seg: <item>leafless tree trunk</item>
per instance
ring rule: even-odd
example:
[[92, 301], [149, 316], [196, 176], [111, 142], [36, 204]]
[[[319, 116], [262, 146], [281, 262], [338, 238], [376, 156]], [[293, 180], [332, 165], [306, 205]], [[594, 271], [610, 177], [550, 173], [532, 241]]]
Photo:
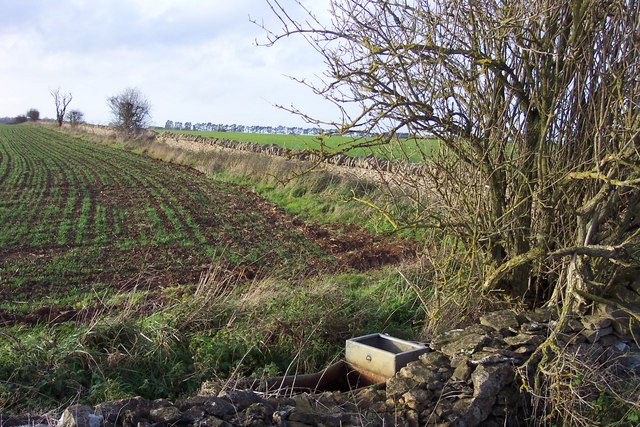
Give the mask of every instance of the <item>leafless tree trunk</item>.
[[70, 93], [65, 94], [61, 93], [61, 89], [57, 87], [57, 89], [49, 91], [54, 99], [55, 106], [56, 110], [56, 119], [58, 126], [62, 126], [66, 112], [68, 106], [72, 100], [72, 94]]

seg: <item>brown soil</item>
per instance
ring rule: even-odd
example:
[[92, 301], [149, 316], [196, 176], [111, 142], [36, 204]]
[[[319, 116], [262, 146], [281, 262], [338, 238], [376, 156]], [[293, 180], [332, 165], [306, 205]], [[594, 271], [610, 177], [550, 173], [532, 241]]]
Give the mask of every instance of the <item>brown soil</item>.
[[[194, 255], [194, 248], [168, 244], [153, 246], [132, 245], [131, 249], [123, 249], [110, 242], [88, 248], [82, 244], [68, 243], [59, 246], [51, 241], [40, 246], [18, 245], [0, 250], [0, 274], [12, 274], [3, 266], [16, 266], [31, 271], [17, 289], [0, 285], [0, 302], [15, 304], [15, 308], [0, 309], [0, 327], [17, 324], [58, 323], [69, 321], [85, 322], [106, 309], [100, 300], [116, 292], [127, 292], [135, 289], [147, 292], [145, 301], [136, 309], [140, 314], [153, 311], [164, 305], [163, 288], [194, 285], [209, 268], [208, 259]], [[243, 187], [223, 184], [242, 197], [228, 197], [229, 190], [214, 189], [210, 181], [201, 179], [203, 174], [186, 166], [172, 164], [180, 172], [172, 175], [175, 182], [171, 195], [173, 204], [184, 208], [184, 212], [174, 209], [179, 224], [187, 224], [187, 217], [200, 226], [201, 237], [221, 248], [239, 243], [261, 248], [291, 230], [315, 243], [337, 262], [332, 262], [326, 257], [304, 257], [304, 276], [353, 269], [361, 272], [414, 257], [416, 250], [415, 243], [373, 234], [361, 228], [346, 226], [309, 224], [287, 214], [280, 208]], [[163, 180], [164, 162], [162, 168], [155, 169], [152, 164], [144, 166], [144, 174], [136, 176], [117, 164], [119, 159], [96, 155], [89, 150], [82, 154], [82, 163], [76, 164], [74, 158], [67, 160], [74, 173], [58, 177], [56, 201], [67, 200], [70, 191], [75, 191], [80, 181], [91, 199], [91, 209], [87, 215], [93, 221], [96, 205], [105, 206], [105, 225], [110, 231], [114, 222], [112, 205], [127, 210], [118, 237], [121, 241], [128, 237], [135, 239], [142, 229], [152, 231], [152, 225], [142, 216], [132, 215], [135, 206], [148, 206], [157, 213], [160, 224], [155, 225], [169, 231], [175, 227], [159, 205], [161, 188], [157, 183]], [[93, 292], [92, 286], [98, 283], [105, 288], [105, 294], [94, 298], [98, 304], [87, 308], [60, 307], [48, 300], [53, 296], [64, 296], [73, 288], [81, 292]], [[286, 263], [266, 248], [263, 258], [251, 264], [235, 265], [226, 273], [250, 280], [263, 272], [263, 263], [276, 270]], [[82, 264], [71, 271], [54, 274], [59, 283], [49, 283], [46, 268], [74, 251], [88, 251], [86, 256], [79, 255], [71, 261]], [[38, 202], [40, 208], [54, 201], [51, 178], [48, 174], [44, 195]], [[225, 206], [214, 206], [190, 196], [196, 194], [211, 195], [211, 200], [219, 200]], [[240, 236], [231, 236], [214, 232], [223, 226], [235, 228]], [[19, 304], [31, 304], [38, 300], [40, 308], [28, 313], [18, 308]], [[184, 231], [191, 241], [198, 241], [192, 229], [185, 226]], [[294, 241], [294, 252], [307, 253], [301, 242]], [[237, 222], [236, 214], [245, 214], [254, 222]], [[37, 217], [42, 209], [37, 209], [30, 220], [34, 224], [44, 219]], [[25, 182], [9, 197], [15, 197], [29, 184]], [[75, 208], [78, 217], [82, 208], [79, 196]], [[54, 226], [61, 223], [62, 218], [48, 218]], [[223, 218], [215, 217], [216, 210], [229, 213]], [[102, 178], [94, 170], [106, 171]], [[84, 277], [79, 271], [90, 271]]]
[[[242, 187], [237, 188], [253, 202], [253, 208], [263, 211], [268, 220], [278, 227], [284, 226], [301, 233], [308, 239], [314, 242], [335, 259], [337, 263], [329, 263], [321, 259], [308, 259], [309, 271], [324, 272], [334, 272], [352, 269], [361, 272], [413, 258], [416, 253], [416, 243], [373, 234], [363, 229], [352, 226], [322, 225], [309, 224], [288, 215], [280, 208]], [[185, 261], [183, 267], [152, 270], [146, 270], [144, 275], [137, 274], [133, 269], [135, 265], [143, 265], [153, 254], [135, 248], [127, 252], [128, 266], [118, 265], [123, 256], [114, 249], [111, 253], [112, 259], [105, 262], [106, 268], [95, 277], [96, 281], [105, 282], [116, 291], [148, 290], [146, 299], [136, 310], [137, 314], [151, 313], [164, 306], [162, 288], [179, 284], [187, 285], [197, 283], [201, 275], [207, 271], [208, 265], [195, 265], [189, 262], [189, 248], [174, 247], [169, 249], [171, 257], [182, 257]], [[44, 305], [31, 313], [11, 312], [0, 309], [0, 327], [21, 324], [33, 325], [43, 323], [52, 325], [70, 321], [85, 323], [108, 309], [103, 305], [80, 309]], [[30, 259], [36, 263], [53, 258], [57, 253], [70, 248], [50, 247], [34, 251], [18, 251], [10, 253], [0, 254], [0, 261], [8, 261], [18, 259]], [[252, 280], [257, 273], [248, 265], [226, 273]], [[0, 289], [0, 299], [7, 301], [12, 299], [11, 290]], [[64, 289], [49, 289], [41, 292], [64, 292]], [[113, 312], [123, 307], [111, 306], [108, 310]], [[35, 283], [32, 292], [38, 292], [38, 287]]]
[[[365, 229], [354, 226], [334, 225], [322, 225], [308, 224], [295, 217], [287, 215], [285, 211], [252, 192], [242, 189], [244, 193], [254, 201], [256, 207], [262, 210], [276, 221], [302, 233], [310, 240], [315, 242], [338, 261], [338, 269], [349, 268], [361, 272], [391, 264], [395, 264], [415, 257], [417, 246], [415, 242], [374, 234]], [[309, 260], [310, 264], [315, 261]]]

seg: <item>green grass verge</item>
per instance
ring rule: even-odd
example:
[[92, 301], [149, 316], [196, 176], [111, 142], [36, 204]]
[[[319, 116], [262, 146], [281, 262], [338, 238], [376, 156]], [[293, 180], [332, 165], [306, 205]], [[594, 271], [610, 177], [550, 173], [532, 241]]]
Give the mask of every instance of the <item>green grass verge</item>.
[[19, 326], [0, 329], [0, 413], [40, 412], [78, 401], [92, 404], [137, 395], [151, 399], [160, 397], [173, 399], [195, 393], [204, 380], [218, 379], [224, 382], [230, 377], [249, 376], [258, 377], [319, 370], [340, 356], [346, 338], [373, 332], [385, 332], [411, 339], [422, 321], [415, 296], [398, 274], [388, 270], [370, 274], [346, 274], [296, 282], [271, 279], [234, 284], [225, 279], [204, 280], [198, 287], [179, 297], [167, 288], [166, 298], [175, 300], [171, 307], [145, 317], [135, 316], [135, 295], [119, 294], [120, 298], [131, 301], [131, 305], [115, 317], [96, 317], [93, 322], [80, 327], [70, 324], [31, 327]]
[[[392, 233], [414, 239], [424, 239], [425, 230], [415, 227], [402, 227], [402, 223], [411, 223], [416, 214], [416, 206], [410, 190], [401, 197], [390, 198], [385, 184], [378, 181], [374, 171], [371, 175], [371, 179], [354, 177], [354, 175], [337, 173], [319, 168], [315, 172], [303, 173], [310, 164], [289, 161], [285, 158], [258, 156], [249, 152], [229, 150], [210, 152], [197, 152], [185, 150], [159, 143], [129, 142], [125, 147], [165, 161], [186, 164], [203, 171], [217, 180], [241, 185], [283, 208], [288, 213], [310, 222], [321, 224], [347, 224], [363, 227], [375, 233]], [[385, 214], [398, 219], [400, 229], [394, 229]], [[365, 204], [358, 200], [367, 200], [371, 205]]]

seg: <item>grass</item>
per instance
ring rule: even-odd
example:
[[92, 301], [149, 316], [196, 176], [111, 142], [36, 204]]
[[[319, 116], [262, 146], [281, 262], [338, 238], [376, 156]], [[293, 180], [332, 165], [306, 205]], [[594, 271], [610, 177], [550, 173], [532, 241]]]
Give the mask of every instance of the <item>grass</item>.
[[[354, 137], [335, 135], [325, 135], [319, 136], [284, 134], [265, 134], [230, 132], [191, 131], [173, 130], [167, 130], [166, 132], [190, 135], [252, 143], [263, 145], [276, 145], [293, 150], [323, 150], [329, 153], [342, 152], [351, 156], [360, 157], [371, 155], [381, 158], [394, 159], [403, 159], [415, 162], [421, 162], [424, 156], [430, 156], [433, 151], [439, 149], [440, 145], [436, 138], [420, 138], [394, 139], [388, 144], [376, 146], [374, 137]], [[355, 147], [362, 144], [375, 144], [372, 147]]]
[[[313, 165], [291, 161], [274, 156], [264, 157], [241, 151], [195, 152], [181, 149], [156, 142], [130, 142], [124, 146], [130, 150], [139, 150], [147, 155], [166, 161], [187, 164], [204, 172], [217, 180], [240, 185], [245, 187], [283, 208], [289, 214], [319, 224], [330, 224], [351, 225], [363, 227], [375, 233], [395, 234], [414, 239], [423, 239], [424, 230], [409, 226], [395, 231], [383, 213], [388, 213], [398, 218], [398, 223], [410, 224], [416, 213], [415, 200], [410, 191], [405, 191], [405, 197], [393, 199], [388, 198], [385, 184], [376, 180], [376, 174], [372, 174], [373, 179], [346, 174], [340, 174], [326, 170], [317, 170], [311, 173], [303, 172]], [[366, 205], [355, 198], [370, 201], [376, 208]]]
[[[373, 332], [385, 332], [411, 339], [419, 333], [424, 316], [417, 307], [417, 297], [394, 267], [366, 273], [311, 274], [309, 264], [316, 265], [327, 256], [290, 228], [282, 229], [267, 219], [246, 191], [251, 186], [307, 219], [325, 223], [367, 224], [364, 207], [347, 201], [352, 190], [372, 195], [376, 189], [324, 174], [282, 187], [256, 169], [246, 168], [243, 174], [226, 174], [226, 181], [213, 180], [186, 168], [135, 155], [130, 150], [158, 155], [153, 146], [122, 143], [117, 148], [49, 130], [25, 126], [0, 129], [0, 219], [11, 226], [0, 229], [0, 314], [27, 318], [43, 308], [48, 314], [31, 322], [0, 326], [0, 413], [42, 413], [75, 402], [95, 403], [136, 395], [151, 398], [174, 398], [195, 393], [202, 382], [215, 379], [225, 382], [241, 377], [316, 371], [340, 356], [346, 338]], [[65, 310], [83, 310], [83, 321], [48, 322]], [[238, 273], [256, 265], [260, 274], [252, 279]], [[246, 174], [268, 178], [247, 182]], [[414, 267], [404, 266], [405, 275], [411, 275]], [[182, 153], [184, 162], [198, 163]], [[249, 165], [235, 163], [241, 170]]]
[[[440, 295], [430, 301], [448, 300], [436, 324], [451, 327], [463, 321], [464, 309], [491, 304], [472, 293], [447, 292], [447, 288], [455, 288], [465, 271], [452, 256], [432, 259], [431, 272], [410, 264], [361, 273], [351, 271], [313, 276], [270, 274], [252, 279], [229, 273], [229, 263], [257, 262], [274, 247], [274, 241], [246, 242], [252, 249], [243, 255], [232, 246], [214, 247], [201, 240], [208, 236], [201, 218], [190, 205], [206, 206], [210, 201], [206, 192], [191, 192], [188, 204], [160, 183], [169, 169], [158, 169], [136, 157], [144, 171], [137, 175], [121, 171], [131, 191], [146, 189], [128, 208], [110, 212], [110, 205], [95, 203], [91, 192], [76, 191], [67, 197], [59, 186], [42, 190], [44, 180], [30, 156], [5, 156], [6, 150], [15, 149], [15, 140], [0, 135], [0, 190], [8, 187], [37, 189], [32, 191], [7, 191], [0, 200], [0, 218], [12, 223], [22, 239], [0, 234], [5, 249], [18, 241], [35, 248], [55, 242], [60, 246], [75, 244], [43, 266], [34, 258], [9, 263], [0, 255], [0, 281], [12, 281], [12, 301], [0, 301], [0, 309], [27, 314], [34, 308], [28, 301], [50, 295], [37, 291], [42, 283], [81, 283], [97, 261], [108, 259], [111, 251], [126, 253], [144, 246], [148, 262], [139, 273], [167, 274], [176, 254], [153, 250], [187, 246], [191, 254], [204, 247], [208, 270], [192, 282], [164, 284], [151, 299], [147, 282], [120, 275], [131, 286], [117, 290], [112, 284], [94, 280], [87, 291], [75, 286], [63, 287], [66, 295], [54, 297], [59, 305], [97, 309], [81, 323], [68, 322], [0, 327], [0, 413], [41, 413], [79, 402], [95, 403], [138, 395], [148, 398], [176, 398], [195, 394], [203, 382], [230, 384], [244, 376], [262, 377], [315, 371], [340, 358], [346, 338], [381, 331], [403, 338], [415, 339], [426, 330], [434, 330], [428, 303], [435, 283]], [[219, 179], [208, 184], [225, 190], [233, 201], [248, 187], [273, 200], [286, 211], [317, 223], [352, 224], [387, 233], [390, 226], [378, 212], [353, 201], [354, 194], [400, 215], [411, 210], [410, 204], [388, 204], [376, 183], [325, 172], [288, 179], [300, 170], [283, 159], [258, 160], [249, 153], [190, 153], [157, 144], [126, 142], [107, 152], [112, 156], [130, 155], [132, 150], [172, 162], [190, 164]], [[595, 410], [583, 414], [575, 411], [582, 401], [571, 371], [549, 386], [572, 395], [560, 402], [568, 405], [568, 414], [609, 425], [637, 425], [639, 412], [604, 391], [595, 402]], [[257, 218], [248, 209], [238, 209], [211, 234], [216, 239], [253, 224]], [[104, 185], [111, 181], [106, 170], [87, 175], [71, 167], [65, 185], [83, 189], [92, 176]], [[107, 147], [66, 136], [61, 139], [87, 154], [100, 152]], [[45, 196], [58, 207], [49, 211], [31, 209]], [[279, 267], [299, 273], [293, 257]], [[140, 229], [139, 234], [125, 234], [132, 221]], [[41, 216], [58, 225], [52, 231], [44, 220], [30, 224]], [[591, 373], [607, 373], [607, 363], [600, 369], [586, 369]], [[105, 238], [117, 243], [105, 250]], [[214, 208], [203, 216], [218, 218]], [[13, 167], [30, 173], [11, 174]], [[417, 231], [408, 235], [425, 240]], [[638, 391], [630, 388], [630, 402]], [[315, 255], [306, 253], [306, 260], [312, 261]], [[556, 405], [562, 418], [563, 405]], [[463, 298], [474, 302], [462, 305]]]
[[77, 400], [93, 404], [137, 394], [150, 399], [161, 397], [173, 399], [195, 393], [203, 381], [218, 378], [226, 382], [230, 377], [276, 375], [286, 372], [312, 372], [340, 357], [346, 337], [380, 331], [408, 338], [414, 337], [410, 331], [419, 329], [421, 319], [415, 307], [416, 299], [399, 275], [386, 270], [373, 274], [347, 274], [297, 282], [269, 279], [241, 283], [207, 276], [189, 293], [175, 294], [176, 289], [166, 289], [167, 297], [174, 300], [172, 306], [147, 317], [136, 316], [134, 310], [143, 295], [123, 293], [110, 297], [126, 304], [116, 317], [98, 316], [89, 324], [78, 327], [69, 324], [28, 327], [20, 326], [0, 329], [0, 393], [0, 412], [43, 411]]

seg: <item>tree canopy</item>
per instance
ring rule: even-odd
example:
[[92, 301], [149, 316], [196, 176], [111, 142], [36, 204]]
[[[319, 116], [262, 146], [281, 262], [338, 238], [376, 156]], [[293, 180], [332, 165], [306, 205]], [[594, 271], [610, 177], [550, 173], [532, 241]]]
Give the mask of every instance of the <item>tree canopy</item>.
[[32, 109], [34, 108], [28, 110], [26, 115], [29, 120], [34, 121], [34, 122], [39, 120], [40, 116], [40, 112], [36, 109]]
[[84, 122], [84, 113], [78, 110], [72, 110], [67, 113], [67, 119], [72, 126], [76, 126]]
[[118, 94], [108, 98], [107, 102], [114, 119], [113, 124], [126, 133], [135, 133], [147, 126], [150, 118], [150, 106], [148, 101], [138, 88], [127, 88]]

